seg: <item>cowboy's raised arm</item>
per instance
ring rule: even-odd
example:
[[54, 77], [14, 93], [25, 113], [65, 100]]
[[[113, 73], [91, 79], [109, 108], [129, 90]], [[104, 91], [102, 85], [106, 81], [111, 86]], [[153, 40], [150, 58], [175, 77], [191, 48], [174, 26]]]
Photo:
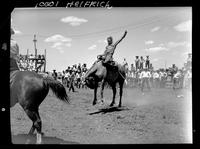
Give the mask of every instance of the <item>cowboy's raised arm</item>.
[[122, 36], [120, 40], [119, 40], [114, 44], [115, 48], [122, 40], [125, 36], [126, 36], [127, 32], [126, 30], [123, 36]]

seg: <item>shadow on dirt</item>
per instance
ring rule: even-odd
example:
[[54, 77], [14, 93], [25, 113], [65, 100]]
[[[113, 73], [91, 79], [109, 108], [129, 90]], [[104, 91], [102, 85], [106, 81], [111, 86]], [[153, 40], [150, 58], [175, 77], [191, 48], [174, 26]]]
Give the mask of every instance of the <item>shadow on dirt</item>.
[[98, 114], [100, 113], [103, 114], [114, 112], [116, 112], [126, 110], [131, 110], [129, 109], [126, 107], [127, 108], [123, 107], [105, 107], [98, 110], [99, 111], [89, 113], [89, 115]]
[[[35, 133], [34, 135], [23, 134], [19, 134], [17, 135], [12, 135], [12, 143], [15, 144], [36, 144], [36, 137]], [[53, 137], [42, 136], [42, 144], [79, 144], [78, 142], [66, 141], [59, 138]]]

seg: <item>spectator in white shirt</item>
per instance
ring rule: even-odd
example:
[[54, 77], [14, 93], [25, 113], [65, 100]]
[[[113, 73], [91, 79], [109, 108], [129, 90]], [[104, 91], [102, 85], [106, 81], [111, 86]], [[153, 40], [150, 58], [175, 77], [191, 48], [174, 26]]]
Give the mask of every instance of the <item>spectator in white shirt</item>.
[[163, 70], [162, 69], [159, 73], [160, 85], [160, 86], [162, 89], [165, 85], [166, 74], [165, 74]]
[[141, 56], [140, 59], [140, 69], [143, 69], [144, 68], [145, 60], [144, 61], [143, 56]]
[[174, 74], [173, 79], [173, 89], [178, 88], [180, 88], [180, 83], [181, 73], [179, 69], [177, 72], [177, 73]]
[[127, 77], [128, 75], [128, 64], [125, 58], [124, 57], [123, 63], [122, 63], [124, 67], [125, 65], [126, 75]]
[[141, 87], [141, 91], [143, 92], [145, 82], [146, 84], [148, 89], [150, 90], [150, 79], [151, 75], [149, 71], [145, 68], [144, 70], [143, 68], [143, 70], [140, 75], [140, 76], [142, 80]]
[[65, 76], [63, 76], [67, 79], [69, 76], [70, 75], [68, 71], [66, 73], [65, 71]]
[[190, 53], [189, 52], [186, 65], [187, 69], [191, 69], [192, 65], [192, 54]]
[[136, 81], [138, 86], [141, 87], [141, 81], [142, 83], [141, 74], [141, 70], [138, 70], [136, 76], [137, 74], [137, 81]]
[[160, 82], [159, 77], [159, 72], [157, 71], [156, 70], [153, 74], [153, 78], [154, 86], [155, 88], [159, 87], [159, 80]]
[[188, 69], [184, 77], [184, 85], [182, 85], [186, 88], [187, 88], [191, 89], [192, 79], [192, 75], [191, 68], [189, 71]]

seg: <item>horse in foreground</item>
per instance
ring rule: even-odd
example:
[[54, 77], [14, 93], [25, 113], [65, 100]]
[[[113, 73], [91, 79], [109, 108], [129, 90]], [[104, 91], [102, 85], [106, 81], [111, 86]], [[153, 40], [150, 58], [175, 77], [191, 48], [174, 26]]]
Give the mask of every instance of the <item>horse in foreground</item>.
[[49, 88], [51, 88], [56, 97], [63, 101], [67, 103], [69, 103], [69, 99], [65, 89], [63, 85], [58, 81], [56, 81], [51, 78], [47, 77], [45, 78], [38, 74], [34, 72], [26, 71], [19, 71], [17, 70], [10, 73], [10, 107], [12, 107], [17, 103], [19, 103], [26, 113], [28, 117], [32, 120], [33, 123], [31, 128], [29, 132], [29, 134], [33, 134], [36, 128], [36, 130], [37, 136], [36, 134], [37, 139], [36, 143], [41, 145], [42, 141], [42, 122], [39, 113], [38, 109], [40, 105], [47, 95], [49, 91]]
[[[115, 104], [116, 88], [116, 84], [119, 83], [120, 92], [119, 93], [120, 96], [119, 105], [117, 106], [121, 107], [122, 103], [123, 86], [125, 79], [126, 76], [125, 71], [125, 66], [124, 66], [120, 64], [115, 64], [114, 66], [109, 64], [103, 64], [103, 62], [101, 61], [96, 61], [93, 65], [88, 71], [85, 76], [85, 83], [89, 88], [94, 89], [94, 97], [93, 104], [94, 106], [97, 102], [97, 90], [99, 82], [102, 82], [101, 87], [101, 100], [103, 103], [103, 94], [104, 86], [106, 82], [111, 86], [113, 93], [113, 99], [110, 105], [111, 106], [113, 106]], [[93, 73], [89, 74], [91, 73], [89, 72], [95, 72]], [[87, 75], [90, 74], [89, 76]]]

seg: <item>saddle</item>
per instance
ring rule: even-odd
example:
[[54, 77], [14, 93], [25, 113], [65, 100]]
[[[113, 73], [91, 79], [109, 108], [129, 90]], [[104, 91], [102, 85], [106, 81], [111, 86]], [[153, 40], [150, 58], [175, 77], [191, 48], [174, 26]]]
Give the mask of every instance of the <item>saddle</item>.
[[106, 58], [101, 55], [98, 55], [97, 57], [97, 61], [96, 62], [102, 61], [103, 65], [107, 65], [114, 66], [114, 67], [118, 66], [118, 63], [116, 61], [110, 60], [110, 61], [106, 63], [104, 61], [105, 59]]
[[116, 69], [118, 68], [118, 63], [115, 61], [110, 61], [106, 63], [105, 64], [103, 60], [102, 63], [103, 65], [109, 67], [107, 68]]

